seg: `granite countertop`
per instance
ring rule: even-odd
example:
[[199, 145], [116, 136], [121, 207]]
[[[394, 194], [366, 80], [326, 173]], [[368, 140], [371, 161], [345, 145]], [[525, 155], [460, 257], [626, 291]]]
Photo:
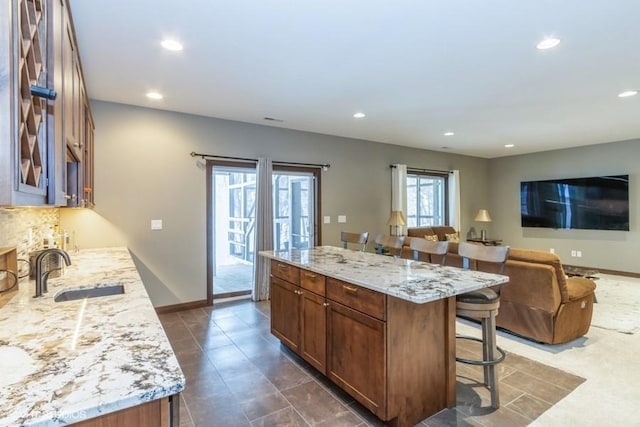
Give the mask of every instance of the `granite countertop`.
[[439, 265], [329, 246], [320, 246], [306, 250], [274, 251], [259, 251], [261, 256], [282, 261], [289, 264], [399, 298], [417, 303], [425, 303], [467, 292], [504, 283], [510, 279], [506, 276]]
[[[67, 267], [63, 277], [49, 280], [49, 292], [40, 298], [34, 298], [34, 281], [22, 282], [16, 296], [0, 310], [0, 425], [57, 426], [84, 420], [178, 393], [184, 389], [185, 381], [183, 374], [127, 249], [123, 248], [105, 248], [71, 253], [72, 266]], [[91, 287], [95, 284], [109, 285], [116, 282], [124, 284], [125, 294], [54, 303], [53, 298], [59, 291], [70, 288]]]

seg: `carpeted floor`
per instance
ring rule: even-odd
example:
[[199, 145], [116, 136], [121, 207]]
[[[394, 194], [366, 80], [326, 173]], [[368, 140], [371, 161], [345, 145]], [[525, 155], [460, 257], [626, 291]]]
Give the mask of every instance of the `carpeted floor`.
[[594, 306], [592, 321], [592, 326], [628, 334], [632, 334], [640, 330], [640, 293], [638, 289], [637, 279], [602, 274], [598, 274], [596, 293], [597, 302]]

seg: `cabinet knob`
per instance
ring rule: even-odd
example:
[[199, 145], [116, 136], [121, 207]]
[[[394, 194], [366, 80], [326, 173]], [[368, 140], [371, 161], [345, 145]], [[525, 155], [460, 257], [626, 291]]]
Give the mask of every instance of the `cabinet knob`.
[[324, 307], [328, 307], [331, 305], [327, 302], [326, 302], [324, 303], [323, 304]]

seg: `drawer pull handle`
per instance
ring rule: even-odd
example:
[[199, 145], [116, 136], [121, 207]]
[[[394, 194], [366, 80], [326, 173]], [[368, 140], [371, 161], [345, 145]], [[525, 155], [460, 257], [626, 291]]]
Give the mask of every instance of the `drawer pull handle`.
[[287, 269], [289, 266], [285, 264], [278, 263], [277, 266], [280, 268]]
[[326, 302], [324, 303], [323, 304], [324, 307], [329, 307], [330, 305], [330, 304]]
[[347, 292], [355, 294], [358, 290], [358, 288], [350, 286], [344, 285], [343, 284], [343, 289]]
[[317, 274], [309, 273], [305, 273], [305, 276], [309, 278], [314, 279], [318, 277]]

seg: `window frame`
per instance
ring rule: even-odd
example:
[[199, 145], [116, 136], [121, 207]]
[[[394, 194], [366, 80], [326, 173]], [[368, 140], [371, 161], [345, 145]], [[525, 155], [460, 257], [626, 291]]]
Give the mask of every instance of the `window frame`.
[[[449, 226], [449, 206], [450, 202], [449, 198], [449, 173], [445, 172], [440, 173], [433, 171], [418, 170], [412, 169], [407, 169], [407, 181], [406, 185], [407, 203], [408, 201], [409, 185], [408, 181], [410, 177], [417, 177], [417, 181], [416, 184], [418, 188], [416, 192], [416, 211], [414, 216], [409, 211], [408, 202], [407, 205], [406, 219], [408, 225], [409, 223], [410, 218], [415, 218], [416, 223], [415, 227], [426, 227], [430, 225], [420, 225], [420, 206], [421, 206], [419, 194], [420, 178], [424, 177], [442, 179], [444, 183], [442, 192], [443, 218], [443, 224], [431, 224], [434, 226], [442, 225]], [[412, 226], [407, 225], [408, 228]]]

